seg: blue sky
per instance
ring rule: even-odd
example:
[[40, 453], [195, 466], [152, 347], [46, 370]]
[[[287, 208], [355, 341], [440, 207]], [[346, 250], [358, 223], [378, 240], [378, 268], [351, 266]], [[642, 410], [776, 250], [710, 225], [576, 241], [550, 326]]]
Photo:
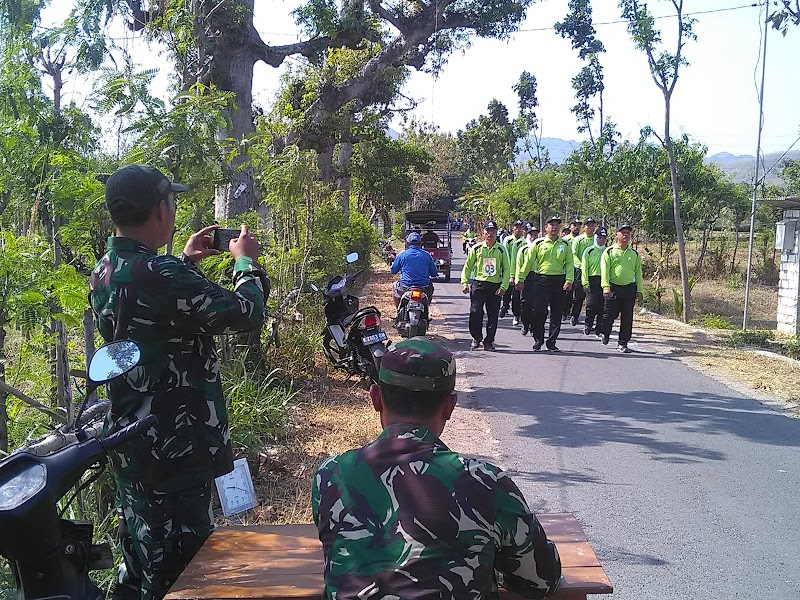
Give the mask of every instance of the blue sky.
[[[568, 0], [540, 0], [532, 5], [520, 30], [506, 42], [479, 39], [463, 54], [452, 55], [439, 79], [414, 72], [403, 92], [419, 101], [416, 115], [454, 133], [486, 111], [487, 103], [495, 97], [508, 107], [512, 117], [516, 114], [516, 96], [512, 89], [524, 69], [537, 76], [540, 119], [544, 136], [580, 140], [571, 108], [575, 103], [571, 80], [582, 66], [570, 44], [552, 31], [552, 25], [566, 16]], [[759, 56], [763, 32], [764, 8], [743, 0], [684, 0], [684, 11], [694, 14], [697, 40], [688, 43], [683, 53], [691, 65], [682, 69], [672, 102], [672, 135], [685, 133], [708, 146], [709, 153], [755, 154], [758, 122], [758, 87], [761, 79]], [[593, 0], [597, 36], [608, 50], [601, 57], [605, 75], [605, 114], [613, 120], [626, 139], [636, 139], [641, 128], [647, 124], [663, 132], [664, 100], [650, 77], [643, 53], [635, 50], [623, 23], [612, 23], [620, 20], [617, 0]], [[766, 152], [783, 152], [793, 144], [800, 149], [800, 73], [800, 28], [793, 28], [785, 38], [771, 29], [768, 38], [762, 150]], [[290, 11], [301, 3], [294, 0], [256, 0], [255, 26], [268, 44], [281, 45], [300, 39]], [[271, 102], [283, 71], [298, 61], [292, 58], [278, 68], [257, 64], [253, 96], [264, 104]], [[140, 38], [132, 38], [128, 45], [134, 57], [145, 67], [163, 64], [163, 59]], [[669, 52], [674, 51], [675, 17], [656, 20]], [[649, 7], [656, 17], [675, 14], [669, 0], [650, 0]], [[51, 16], [68, 9], [69, 2], [50, 9]], [[79, 81], [72, 88], [80, 96]]]
[[[567, 0], [542, 0], [532, 6], [520, 31], [507, 42], [478, 39], [464, 55], [453, 55], [438, 80], [415, 72], [404, 92], [419, 100], [418, 116], [454, 133], [486, 110], [489, 101], [497, 97], [516, 115], [516, 96], [511, 87], [524, 69], [536, 75], [538, 83], [539, 115], [544, 136], [579, 140], [571, 108], [575, 102], [570, 80], [582, 66], [569, 42], [552, 31], [552, 25], [567, 14]], [[761, 78], [759, 57], [764, 18], [763, 9], [741, 0], [684, 0], [685, 13], [704, 12], [694, 15], [697, 40], [688, 43], [683, 53], [691, 64], [682, 70], [672, 99], [672, 136], [685, 132], [709, 147], [709, 154], [725, 151], [737, 154], [755, 155], [758, 123], [758, 88]], [[615, 122], [625, 138], [635, 139], [643, 126], [650, 125], [663, 132], [664, 99], [650, 77], [644, 54], [634, 48], [624, 24], [602, 24], [621, 20], [617, 0], [594, 0], [593, 14], [598, 36], [608, 50], [601, 58], [605, 75], [605, 114]], [[800, 137], [800, 28], [796, 28], [785, 37], [772, 30], [768, 34], [762, 149], [766, 152], [785, 151]], [[288, 13], [296, 1], [257, 2], [256, 26], [268, 42], [278, 44], [293, 41], [296, 29]], [[267, 100], [276, 86], [278, 70], [261, 65], [257, 70], [256, 96]], [[674, 51], [675, 18], [658, 19], [668, 51]], [[670, 1], [650, 0], [649, 7], [655, 16], [675, 14]]]

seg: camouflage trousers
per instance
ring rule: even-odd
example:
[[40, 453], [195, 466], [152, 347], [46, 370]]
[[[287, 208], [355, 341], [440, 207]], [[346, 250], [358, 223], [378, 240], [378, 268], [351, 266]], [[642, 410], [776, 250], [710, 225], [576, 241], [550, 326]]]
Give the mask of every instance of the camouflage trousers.
[[211, 482], [204, 482], [190, 488], [168, 493], [157, 490], [148, 490], [139, 482], [123, 481], [117, 476], [118, 533], [124, 559], [118, 567], [115, 587], [112, 596], [112, 600], [161, 600], [174, 582], [211, 533], [213, 526]]

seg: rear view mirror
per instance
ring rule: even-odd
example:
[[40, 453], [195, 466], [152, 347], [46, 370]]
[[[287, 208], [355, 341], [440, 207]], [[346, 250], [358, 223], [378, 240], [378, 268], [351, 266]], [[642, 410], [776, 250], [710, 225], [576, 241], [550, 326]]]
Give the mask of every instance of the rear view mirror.
[[88, 379], [95, 384], [105, 383], [133, 369], [141, 359], [141, 352], [139, 346], [131, 340], [122, 340], [112, 342], [98, 349], [92, 357], [88, 369]]
[[347, 264], [351, 264], [356, 262], [359, 258], [359, 254], [356, 252], [352, 252], [354, 253], [351, 253], [346, 256], [346, 260]]

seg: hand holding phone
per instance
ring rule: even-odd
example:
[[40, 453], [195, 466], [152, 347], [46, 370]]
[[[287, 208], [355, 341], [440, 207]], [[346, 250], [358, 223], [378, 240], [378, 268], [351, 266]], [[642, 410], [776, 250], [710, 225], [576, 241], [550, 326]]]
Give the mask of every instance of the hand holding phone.
[[196, 263], [209, 256], [219, 254], [219, 250], [215, 249], [213, 245], [212, 232], [218, 229], [218, 225], [212, 225], [203, 228], [190, 236], [185, 245], [183, 253], [192, 263]]
[[238, 236], [230, 240], [228, 244], [230, 252], [234, 258], [238, 258], [242, 256], [248, 256], [257, 262], [260, 252], [260, 248], [258, 243], [254, 236], [250, 234], [247, 225], [243, 223], [241, 231]]
[[223, 228], [218, 228], [214, 230], [213, 237], [213, 248], [223, 252], [231, 250], [229, 246], [231, 240], [239, 237], [241, 233], [241, 229]]

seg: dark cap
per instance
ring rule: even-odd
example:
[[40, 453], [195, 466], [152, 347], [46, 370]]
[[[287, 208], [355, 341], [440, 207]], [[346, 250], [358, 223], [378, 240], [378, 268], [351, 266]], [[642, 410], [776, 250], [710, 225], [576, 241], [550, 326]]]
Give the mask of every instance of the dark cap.
[[596, 221], [592, 218], [594, 217], [587, 217], [584, 221], [584, 225], [587, 224], [592, 223], [596, 223]]
[[379, 382], [415, 391], [451, 391], [455, 389], [456, 373], [456, 363], [453, 354], [446, 347], [423, 336], [419, 336], [391, 344], [382, 359], [379, 374]]
[[139, 164], [131, 164], [123, 167], [114, 172], [107, 180], [105, 186], [105, 192], [106, 204], [112, 216], [123, 213], [128, 214], [146, 212], [155, 205], [170, 192], [188, 192], [188, 187], [182, 184], [172, 182], [157, 168], [149, 165]]
[[513, 222], [512, 226], [523, 226], [524, 224], [522, 220], [518, 219]]
[[581, 220], [578, 216], [574, 216], [571, 220], [570, 223], [570, 225], [575, 224], [581, 224]]
[[600, 237], [607, 236], [607, 230], [606, 228], [601, 226], [602, 227], [597, 228], [596, 233], [595, 231], [595, 236]]
[[531, 222], [527, 222], [525, 225], [526, 230], [529, 231], [538, 231], [538, 227]]
[[619, 232], [625, 229], [627, 229], [631, 232], [632, 228], [630, 224], [624, 223], [617, 228], [617, 232]]
[[484, 229], [490, 229], [492, 228], [497, 229], [498, 227], [495, 221], [491, 220], [489, 220], [484, 224]]
[[406, 241], [410, 244], [420, 244], [421, 242], [421, 237], [419, 233], [415, 231], [410, 233], [409, 233], [407, 237], [406, 236]]
[[562, 221], [560, 217], [554, 215], [554, 216], [549, 217], [546, 222], [547, 223], [553, 222], [555, 221], [561, 223]]

